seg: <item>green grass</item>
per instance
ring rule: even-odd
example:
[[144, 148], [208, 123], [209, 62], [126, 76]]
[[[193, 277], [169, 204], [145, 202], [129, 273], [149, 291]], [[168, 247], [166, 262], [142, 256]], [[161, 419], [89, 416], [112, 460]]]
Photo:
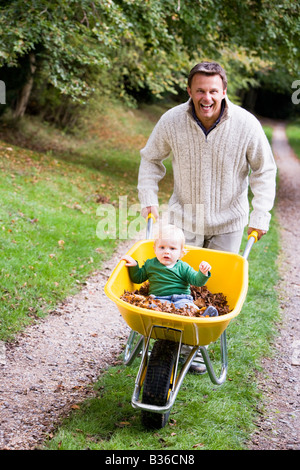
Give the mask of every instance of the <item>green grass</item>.
[[264, 131], [269, 141], [271, 142], [272, 135], [273, 131], [272, 127], [268, 126], [264, 126]]
[[[98, 239], [96, 230], [101, 218], [97, 212], [102, 202], [113, 203], [118, 216], [119, 196], [127, 197], [128, 206], [137, 202], [136, 185], [139, 160], [139, 149], [145, 144], [147, 135], [153, 126], [151, 110], [144, 114], [139, 111], [124, 111], [115, 106], [108, 114], [103, 113], [90, 123], [90, 128], [85, 127], [78, 136], [68, 136], [34, 119], [25, 119], [16, 137], [24, 145], [16, 146], [0, 140], [0, 186], [1, 196], [0, 219], [0, 245], [1, 249], [0, 270], [0, 295], [1, 303], [0, 326], [0, 340], [9, 340], [26, 325], [54, 309], [57, 303], [76, 290], [92, 271], [100, 268], [104, 259], [110, 257], [117, 243], [116, 239]], [[162, 195], [170, 188], [171, 180], [169, 176], [162, 187]], [[13, 140], [16, 136], [10, 133], [7, 139]], [[33, 150], [24, 147], [29, 144]]]
[[299, 159], [300, 157], [300, 120], [298, 120], [294, 122], [289, 124], [286, 128], [286, 133], [290, 144]]

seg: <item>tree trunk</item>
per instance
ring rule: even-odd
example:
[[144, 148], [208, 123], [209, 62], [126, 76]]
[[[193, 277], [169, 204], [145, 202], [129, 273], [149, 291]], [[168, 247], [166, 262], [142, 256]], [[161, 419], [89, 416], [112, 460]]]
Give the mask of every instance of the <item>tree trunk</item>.
[[28, 103], [32, 88], [33, 84], [33, 78], [36, 68], [36, 62], [34, 53], [30, 53], [29, 56], [29, 71], [27, 80], [20, 92], [17, 101], [16, 107], [12, 116], [16, 119], [21, 117], [24, 115]]

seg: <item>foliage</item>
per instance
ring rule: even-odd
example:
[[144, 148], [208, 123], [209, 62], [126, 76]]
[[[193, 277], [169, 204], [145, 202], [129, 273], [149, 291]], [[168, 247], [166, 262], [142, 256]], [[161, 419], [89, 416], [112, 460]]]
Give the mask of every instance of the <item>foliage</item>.
[[[25, 3], [17, 0], [12, 2], [7, 2], [6, 6], [2, 8], [0, 19], [1, 31], [1, 53], [2, 63], [10, 67], [18, 67], [20, 57], [26, 56], [30, 51], [34, 52], [38, 61], [43, 63], [43, 69], [49, 83], [56, 87], [62, 92], [70, 95], [74, 98], [85, 96], [88, 91], [88, 85], [85, 79], [85, 70], [90, 66], [103, 67], [107, 62], [105, 55], [96, 47], [97, 38], [92, 28], [86, 26], [87, 17], [83, 9], [88, 6], [91, 14], [91, 3], [86, 1], [70, 1], [60, 0], [52, 2], [38, 1], [31, 0]], [[104, 36], [103, 41], [108, 40]]]
[[[166, 92], [174, 92], [186, 86], [186, 74], [192, 65], [205, 57], [222, 61], [230, 51], [236, 62], [241, 62], [240, 73], [234, 77], [243, 77], [245, 61], [237, 56], [241, 53], [257, 67], [262, 67], [262, 61], [281, 66], [290, 73], [298, 73], [299, 63], [299, 2], [267, 0], [247, 0], [240, 2], [236, 0], [117, 0], [30, 0], [24, 3], [20, 0], [0, 1], [0, 63], [2, 75], [24, 71], [24, 63], [30, 54], [34, 54], [36, 65], [35, 81], [39, 84], [37, 90], [49, 89], [49, 84], [63, 94], [83, 103], [98, 87], [103, 92], [120, 99], [144, 90], [155, 96], [160, 96]], [[25, 84], [28, 76], [24, 75], [18, 88]]]

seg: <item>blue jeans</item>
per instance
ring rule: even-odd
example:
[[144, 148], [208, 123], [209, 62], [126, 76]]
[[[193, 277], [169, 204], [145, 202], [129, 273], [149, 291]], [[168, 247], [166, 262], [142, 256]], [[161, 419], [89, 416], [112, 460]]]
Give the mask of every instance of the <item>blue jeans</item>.
[[166, 296], [151, 296], [155, 299], [159, 300], [163, 302], [172, 303], [174, 304], [175, 308], [180, 308], [188, 306], [192, 306], [197, 309], [199, 308], [194, 304], [193, 298], [191, 295], [183, 294], [172, 294], [174, 295]]

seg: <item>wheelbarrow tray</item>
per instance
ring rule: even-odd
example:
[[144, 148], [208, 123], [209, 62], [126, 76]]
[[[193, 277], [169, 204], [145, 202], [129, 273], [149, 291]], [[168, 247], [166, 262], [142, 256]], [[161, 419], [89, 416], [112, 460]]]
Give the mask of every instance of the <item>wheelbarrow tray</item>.
[[[231, 311], [227, 314], [216, 317], [189, 317], [152, 310], [135, 306], [120, 299], [124, 291], [133, 291], [141, 287], [130, 280], [128, 269], [125, 265], [125, 261], [121, 260], [114, 269], [105, 286], [105, 293], [117, 306], [123, 318], [131, 329], [146, 337], [150, 335], [155, 339], [165, 339], [173, 341], [179, 341], [178, 331], [182, 331], [181, 338], [182, 343], [193, 346], [203, 346], [216, 341], [227, 327], [231, 320], [237, 316], [240, 312], [247, 294], [248, 286], [248, 263], [246, 259], [237, 254], [212, 250], [186, 245], [187, 253], [182, 259], [192, 266], [195, 270], [199, 270], [199, 264], [203, 259], [212, 265], [212, 275], [206, 285], [211, 293], [224, 293]], [[153, 240], [146, 239], [135, 243], [127, 253], [139, 262], [140, 267], [149, 258], [154, 258]], [[156, 325], [160, 328], [151, 328]]]

